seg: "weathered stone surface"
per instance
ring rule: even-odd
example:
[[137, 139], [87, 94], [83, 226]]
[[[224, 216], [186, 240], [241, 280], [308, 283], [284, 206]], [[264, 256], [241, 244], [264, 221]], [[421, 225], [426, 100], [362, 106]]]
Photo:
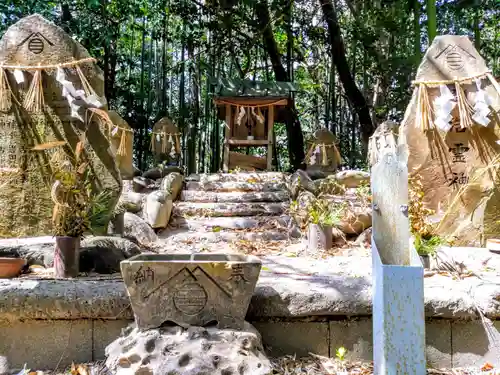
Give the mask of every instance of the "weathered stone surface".
[[219, 328], [242, 328], [247, 309], [259, 275], [261, 264], [259, 259], [251, 256], [216, 254], [171, 255], [167, 254], [143, 254], [122, 262], [121, 269], [134, 313], [137, 326], [142, 330], [160, 327], [167, 320], [182, 326], [196, 325], [201, 326], [215, 322]]
[[370, 173], [362, 171], [356, 170], [345, 170], [340, 172], [335, 175], [335, 179], [346, 187], [349, 188], [355, 188], [363, 184], [370, 184]]
[[125, 208], [129, 212], [136, 213], [141, 211], [143, 207], [146, 198], [146, 194], [130, 191], [122, 193], [119, 201]]
[[136, 243], [141, 246], [148, 246], [157, 241], [158, 237], [154, 231], [143, 219], [136, 215], [127, 211], [124, 215], [124, 230], [123, 237], [130, 239]]
[[[33, 14], [18, 21], [7, 29], [0, 41], [0, 65], [13, 65], [22, 67], [25, 83], [20, 85], [10, 85], [14, 95], [22, 102], [6, 99], [11, 104], [7, 110], [0, 113], [0, 156], [0, 167], [18, 171], [8, 178], [2, 177], [0, 193], [0, 218], [2, 222], [4, 234], [10, 233], [22, 236], [44, 235], [50, 233], [52, 225], [52, 213], [51, 186], [43, 180], [47, 175], [47, 164], [55, 152], [59, 151], [61, 159], [73, 158], [80, 134], [85, 131], [86, 136], [85, 149], [89, 169], [97, 187], [92, 194], [98, 194], [102, 189], [110, 193], [110, 198], [106, 202], [106, 212], [110, 214], [101, 227], [93, 229], [101, 234], [105, 233], [121, 191], [122, 179], [107, 137], [109, 126], [99, 119], [100, 114], [91, 114], [86, 112], [91, 107], [95, 107], [84, 100], [76, 99], [80, 108], [78, 115], [87, 120], [85, 124], [72, 115], [69, 103], [56, 79], [58, 69], [44, 69], [39, 83], [42, 87], [43, 101], [34, 100], [41, 106], [39, 111], [33, 110], [37, 103], [33, 106], [24, 103], [21, 98], [25, 98], [30, 87], [37, 87], [33, 68], [42, 65], [57, 65], [64, 62], [79, 61], [90, 58], [89, 52], [62, 29], [38, 14]], [[104, 79], [102, 71], [95, 63], [88, 61], [78, 65], [95, 94], [94, 98], [99, 100], [101, 109], [105, 110], [107, 105], [104, 93]], [[56, 141], [65, 142], [65, 148], [38, 150], [36, 158], [31, 151], [32, 146]], [[73, 82], [80, 89], [82, 84], [76, 69], [72, 67], [64, 70], [66, 80]], [[37, 50], [33, 52], [31, 47], [34, 41]], [[28, 128], [35, 129], [30, 132]]]
[[138, 374], [187, 375], [199, 375], [203, 374], [218, 375], [267, 375], [271, 370], [271, 365], [264, 352], [259, 332], [246, 321], [243, 330], [237, 331], [228, 329], [222, 330], [212, 327], [190, 327], [186, 329], [176, 326], [164, 327], [143, 332], [139, 331], [133, 324], [123, 331], [123, 335], [109, 345], [106, 349], [106, 364], [111, 373], [118, 375]]
[[348, 209], [348, 210], [342, 221], [340, 222], [339, 227], [344, 233], [349, 234], [354, 234], [358, 235], [368, 228], [372, 227], [372, 211], [371, 207], [361, 208], [363, 207], [352, 207]]
[[222, 217], [200, 218], [195, 218], [173, 217], [170, 222], [170, 226], [174, 228], [179, 228], [194, 230], [219, 228], [220, 229], [252, 229], [257, 228], [261, 229], [284, 228], [288, 228], [290, 225], [291, 217], [286, 215], [281, 216], [258, 216], [236, 217]]
[[185, 190], [181, 192], [180, 201], [197, 202], [219, 202], [223, 203], [240, 202], [244, 203], [247, 202], [281, 202], [288, 201], [290, 197], [289, 193], [287, 191], [269, 192], [207, 192], [192, 190]]
[[183, 174], [183, 172], [182, 168], [175, 166], [166, 166], [162, 167], [159, 167], [153, 168], [143, 173], [142, 176], [148, 179], [154, 180], [161, 179], [174, 172], [181, 174]]
[[[326, 259], [314, 260], [307, 258], [291, 258], [284, 256], [262, 256], [263, 267], [247, 315], [247, 320], [257, 320], [275, 317], [342, 316], [370, 315], [372, 307], [371, 261], [370, 257], [338, 256]], [[13, 279], [0, 281], [0, 320], [15, 321], [25, 319], [134, 319], [124, 284], [121, 280], [105, 280], [93, 281], [84, 279], [72, 280], [40, 280]], [[500, 307], [496, 299], [500, 299], [500, 277], [496, 272], [480, 272], [482, 278], [468, 277], [461, 280], [455, 280], [450, 277], [437, 275], [425, 278], [425, 311], [427, 317], [458, 319], [480, 319], [478, 308], [490, 319], [500, 319]], [[459, 253], [464, 248], [454, 248]]]
[[[252, 242], [263, 241], [284, 241], [290, 238], [287, 230], [277, 231], [279, 230], [269, 230], [256, 232], [248, 231], [224, 231], [220, 230], [211, 232], [209, 231], [196, 231], [172, 230], [168, 229], [158, 234], [160, 240], [165, 244], [172, 245], [172, 250], [175, 246], [175, 244], [197, 242], [210, 242], [214, 243], [223, 241], [224, 242], [230, 242], [239, 240], [243, 240]], [[183, 251], [182, 247], [178, 247], [179, 251]]]
[[83, 239], [81, 243], [80, 256], [80, 272], [89, 272], [93, 271], [98, 273], [105, 274], [120, 272], [120, 262], [128, 258], [141, 253], [140, 248], [128, 239], [117, 237], [89, 237]]
[[162, 179], [160, 186], [160, 190], [167, 192], [171, 195], [171, 200], [174, 201], [178, 198], [183, 186], [183, 176], [179, 173], [175, 172], [168, 175]]
[[206, 183], [195, 181], [188, 181], [186, 184], [186, 190], [200, 190], [207, 191], [230, 192], [266, 192], [287, 190], [286, 182], [246, 182], [236, 181], [206, 182]]
[[[141, 253], [139, 247], [135, 244], [127, 239], [118, 237], [92, 236], [83, 239], [81, 243], [80, 252], [80, 272], [87, 272], [94, 271], [100, 273], [112, 273], [120, 271], [119, 265], [120, 261]], [[17, 257], [27, 259], [27, 265], [38, 265], [48, 267], [53, 267], [54, 247], [54, 237], [36, 237], [32, 238], [20, 239], [16, 242], [7, 240], [0, 240], [0, 257]]]
[[289, 205], [285, 203], [204, 203], [180, 202], [175, 204], [174, 211], [174, 215], [183, 216], [245, 216], [268, 215], [279, 215], [284, 214]]
[[186, 177], [186, 181], [193, 182], [201, 182], [205, 183], [214, 182], [244, 182], [251, 183], [274, 182], [278, 182], [282, 181], [286, 178], [287, 174], [280, 172], [252, 172], [248, 173], [244, 172], [238, 173], [226, 173], [204, 174], [192, 174]]
[[143, 211], [143, 216], [145, 220], [151, 227], [155, 229], [160, 228], [166, 228], [170, 219], [171, 213], [172, 213], [173, 203], [171, 198], [172, 196], [168, 191], [160, 190], [150, 192], [147, 196]]
[[156, 187], [155, 182], [156, 181], [148, 179], [141, 176], [138, 176], [133, 178], [133, 191], [136, 192], [141, 193], [145, 193], [153, 191]]
[[301, 191], [304, 190], [308, 191], [315, 195], [317, 192], [317, 185], [311, 179], [305, 171], [301, 170], [297, 170], [290, 178], [289, 183], [289, 188], [291, 199], [295, 200], [298, 196]]

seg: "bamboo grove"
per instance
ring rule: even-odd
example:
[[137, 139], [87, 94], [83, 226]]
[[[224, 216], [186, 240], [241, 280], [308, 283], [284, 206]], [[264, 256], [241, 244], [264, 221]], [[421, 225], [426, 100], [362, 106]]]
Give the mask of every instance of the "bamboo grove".
[[500, 75], [500, 4], [495, 0], [390, 0], [154, 0], [63, 0], [57, 1], [11, 0], [0, 4], [0, 32], [22, 17], [37, 12], [65, 29], [97, 58], [105, 76], [105, 87], [110, 109], [117, 110], [135, 131], [134, 157], [138, 168], [147, 169], [153, 162], [149, 148], [151, 127], [160, 117], [168, 116], [177, 124], [182, 134], [183, 163], [188, 172], [216, 172], [220, 167], [224, 123], [217, 118], [212, 99], [215, 85], [222, 78], [294, 82], [300, 86], [289, 109], [285, 123], [275, 125], [279, 170], [300, 167], [311, 133], [325, 126], [337, 136], [341, 154], [349, 167], [365, 166], [366, 142], [378, 124], [387, 119], [400, 122], [411, 95], [411, 78], [426, 47], [436, 35], [449, 33], [469, 35], [496, 76]]

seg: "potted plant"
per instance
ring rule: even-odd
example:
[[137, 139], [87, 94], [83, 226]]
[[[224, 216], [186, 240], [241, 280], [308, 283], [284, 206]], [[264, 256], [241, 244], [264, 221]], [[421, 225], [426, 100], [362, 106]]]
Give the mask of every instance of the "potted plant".
[[308, 224], [308, 236], [307, 234], [309, 248], [316, 249], [321, 248], [325, 250], [332, 248], [333, 231], [340, 222], [342, 217], [343, 207], [340, 205], [336, 205], [326, 199], [316, 198], [309, 203], [307, 220]]
[[436, 212], [425, 207], [424, 200], [423, 186], [418, 176], [409, 179], [409, 202], [408, 211], [410, 223], [410, 230], [413, 238], [415, 249], [419, 255], [424, 268], [430, 268], [431, 257], [435, 256], [439, 247], [448, 244], [448, 241], [440, 237], [435, 231], [435, 227], [428, 218]]
[[95, 195], [93, 176], [86, 160], [82, 142], [78, 142], [76, 149], [74, 160], [63, 160], [52, 164], [53, 180], [51, 195], [54, 204], [52, 220], [55, 239], [54, 268], [56, 277], [77, 277], [79, 270], [79, 251], [81, 238], [93, 228], [105, 228], [111, 215], [107, 212], [108, 202], [112, 197], [111, 192], [104, 190]]

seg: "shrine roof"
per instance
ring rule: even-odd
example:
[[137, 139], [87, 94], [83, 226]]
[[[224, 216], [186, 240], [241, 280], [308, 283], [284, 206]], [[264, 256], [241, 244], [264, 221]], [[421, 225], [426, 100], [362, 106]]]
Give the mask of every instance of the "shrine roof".
[[236, 79], [224, 78], [212, 78], [211, 83], [215, 86], [214, 91], [214, 95], [218, 97], [245, 97], [278, 98], [276, 97], [288, 98], [291, 92], [299, 91], [299, 85], [289, 82], [256, 81]]

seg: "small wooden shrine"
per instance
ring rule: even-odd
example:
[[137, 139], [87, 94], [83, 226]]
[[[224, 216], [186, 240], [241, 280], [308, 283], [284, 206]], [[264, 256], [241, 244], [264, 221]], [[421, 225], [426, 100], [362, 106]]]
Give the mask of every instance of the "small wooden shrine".
[[[285, 82], [267, 82], [221, 79], [217, 81], [214, 101], [217, 107], [219, 119], [225, 120], [223, 172], [227, 172], [238, 167], [243, 170], [272, 170], [274, 136], [273, 138], [273, 127], [275, 122], [284, 122], [284, 110], [291, 99], [290, 93], [297, 90], [293, 84]], [[234, 151], [234, 149], [247, 149], [254, 147], [266, 147], [266, 156], [256, 156]]]

